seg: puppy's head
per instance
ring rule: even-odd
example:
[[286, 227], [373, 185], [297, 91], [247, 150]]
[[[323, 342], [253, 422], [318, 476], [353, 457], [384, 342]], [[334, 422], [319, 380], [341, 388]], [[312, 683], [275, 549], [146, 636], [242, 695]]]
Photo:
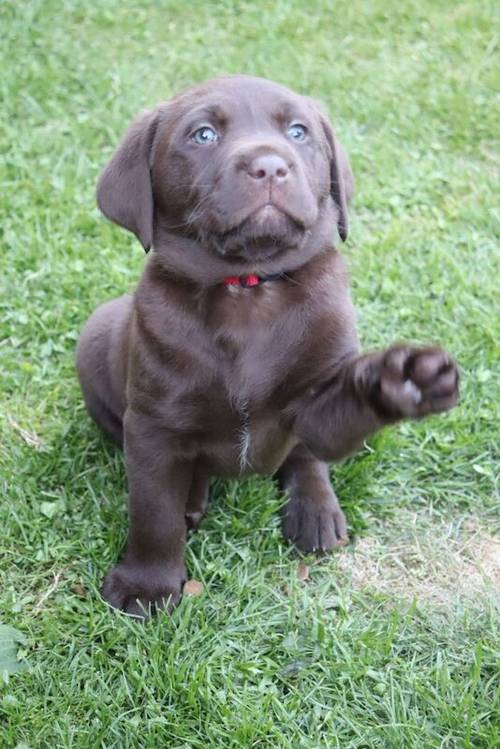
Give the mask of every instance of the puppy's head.
[[97, 191], [99, 207], [107, 217], [136, 234], [147, 251], [153, 243], [162, 252], [161, 237], [175, 235], [196, 241], [203, 249], [227, 263], [246, 263], [250, 266], [293, 253], [298, 254], [319, 232], [323, 235], [336, 224], [340, 237], [345, 240], [348, 229], [346, 206], [352, 192], [352, 176], [348, 161], [326, 117], [312, 100], [266, 80], [244, 76], [229, 76], [207, 82], [142, 115], [133, 123], [101, 176]]

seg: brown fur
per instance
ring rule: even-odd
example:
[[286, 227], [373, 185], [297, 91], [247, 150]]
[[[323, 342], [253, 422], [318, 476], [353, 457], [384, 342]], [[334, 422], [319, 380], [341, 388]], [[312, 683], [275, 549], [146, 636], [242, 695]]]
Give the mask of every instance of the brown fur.
[[[347, 205], [352, 193], [352, 175], [347, 158], [324, 114], [314, 102], [270, 81], [244, 76], [232, 76], [207, 82], [146, 113], [133, 124], [99, 180], [98, 202], [105, 215], [136, 234], [145, 248], [154, 247], [134, 297], [125, 296], [102, 305], [89, 319], [78, 345], [77, 368], [89, 413], [111, 438], [124, 447], [129, 487], [130, 534], [124, 558], [106, 577], [102, 593], [110, 604], [134, 614], [177, 603], [186, 575], [183, 552], [187, 527], [197, 525], [206, 506], [209, 478], [276, 473], [289, 499], [283, 511], [284, 534], [304, 550], [327, 550], [347, 541], [346, 522], [329, 481], [326, 461], [342, 458], [380, 427], [406, 417], [417, 417], [451, 408], [458, 398], [458, 376], [455, 364], [442, 349], [401, 346], [366, 355], [360, 353], [345, 267], [333, 244], [335, 227], [342, 239], [348, 235]], [[279, 273], [283, 276], [251, 288], [224, 286], [224, 277], [257, 274], [264, 277]], [[199, 127], [211, 127], [218, 140], [201, 144], [192, 139]], [[296, 122], [308, 127], [303, 140], [291, 136], [289, 127]]]

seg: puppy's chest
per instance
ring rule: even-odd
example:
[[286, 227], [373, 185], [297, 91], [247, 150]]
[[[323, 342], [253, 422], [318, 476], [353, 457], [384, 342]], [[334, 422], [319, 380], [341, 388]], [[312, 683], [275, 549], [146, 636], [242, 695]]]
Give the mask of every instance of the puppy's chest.
[[274, 402], [273, 393], [286, 375], [293, 352], [293, 341], [286, 336], [280, 336], [274, 324], [259, 321], [254, 324], [240, 324], [228, 320], [216, 330], [213, 337], [215, 356], [218, 375], [224, 382], [224, 388], [232, 404], [240, 404], [239, 408], [244, 413], [266, 406], [271, 407]]
[[[232, 322], [228, 319], [214, 334], [214, 360], [218, 384], [217, 395], [210, 405], [210, 416], [202, 451], [214, 461], [219, 472], [234, 475], [243, 475], [249, 473], [266, 473], [274, 470], [281, 463], [290, 447], [291, 432], [283, 420], [281, 399], [277, 397], [277, 392], [287, 373], [287, 362], [283, 352], [286, 347], [284, 340], [279, 344], [275, 341], [276, 332], [271, 324], [240, 325], [238, 320]], [[205, 421], [206, 415], [198, 414]]]
[[223, 475], [238, 476], [254, 473], [271, 473], [280, 465], [293, 443], [292, 431], [284, 422], [279, 409], [270, 399], [259, 402], [244, 399], [241, 392], [236, 398], [227, 400], [223, 407], [225, 411], [212, 412], [212, 418], [199, 443], [201, 453], [213, 468], [213, 472]]

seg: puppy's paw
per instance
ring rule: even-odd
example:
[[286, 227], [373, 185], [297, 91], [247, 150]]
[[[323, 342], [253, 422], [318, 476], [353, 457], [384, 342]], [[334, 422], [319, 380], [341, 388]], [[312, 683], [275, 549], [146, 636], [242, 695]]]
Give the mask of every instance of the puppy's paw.
[[101, 591], [104, 600], [111, 606], [131, 615], [146, 619], [162, 610], [169, 612], [180, 602], [182, 587], [186, 579], [186, 571], [183, 564], [172, 566], [156, 564], [146, 565], [140, 565], [124, 560], [112, 569], [105, 577]]
[[185, 515], [186, 526], [189, 531], [196, 531], [198, 528], [203, 518], [204, 514], [203, 512], [187, 512]]
[[301, 551], [316, 552], [327, 551], [348, 543], [347, 529], [345, 517], [334, 495], [319, 502], [292, 495], [283, 509], [283, 533], [286, 538], [294, 542]]
[[383, 356], [380, 365], [379, 376], [372, 393], [375, 408], [390, 416], [418, 418], [433, 413], [437, 413], [451, 409], [458, 402], [459, 388], [459, 377], [457, 365], [448, 353], [439, 347], [415, 348], [403, 345], [391, 347]]

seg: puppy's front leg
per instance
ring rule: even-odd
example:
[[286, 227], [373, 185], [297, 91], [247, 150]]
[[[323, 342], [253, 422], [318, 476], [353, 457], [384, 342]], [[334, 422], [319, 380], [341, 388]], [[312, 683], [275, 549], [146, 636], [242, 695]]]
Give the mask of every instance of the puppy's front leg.
[[413, 347], [405, 345], [397, 345], [385, 351], [366, 354], [345, 362], [334, 372], [329, 380], [309, 393], [296, 408], [295, 432], [317, 458], [330, 461], [345, 457], [368, 436], [380, 428], [404, 418], [420, 418], [426, 415], [445, 411], [453, 407], [458, 399], [458, 368], [448, 353], [439, 347]]
[[193, 467], [191, 462], [184, 460], [168, 448], [168, 441], [162, 430], [152, 426], [145, 418], [129, 409], [126, 413], [124, 421], [125, 442], [124, 447], [129, 488], [129, 531], [126, 552], [121, 562], [109, 572], [105, 579], [102, 590], [103, 597], [111, 605], [128, 613], [143, 617], [161, 608], [170, 609], [179, 601], [186, 576], [184, 561], [184, 550], [186, 531], [185, 511], [193, 475]]
[[314, 457], [303, 444], [299, 444], [290, 453], [278, 471], [278, 478], [281, 488], [286, 491], [288, 498], [282, 510], [284, 536], [293, 541], [302, 551], [325, 551], [348, 542], [345, 517], [330, 483], [328, 465]]
[[313, 390], [295, 406], [295, 432], [303, 442], [292, 451], [279, 471], [282, 487], [287, 490], [289, 498], [283, 509], [283, 533], [304, 551], [327, 550], [344, 543], [347, 539], [345, 519], [329, 482], [327, 466], [321, 460], [335, 460], [347, 455], [369, 435], [381, 427], [406, 417], [416, 418], [447, 410], [456, 404], [458, 397], [458, 369], [448, 353], [437, 347], [418, 348], [400, 345], [387, 350], [357, 357], [343, 363], [328, 381]]

